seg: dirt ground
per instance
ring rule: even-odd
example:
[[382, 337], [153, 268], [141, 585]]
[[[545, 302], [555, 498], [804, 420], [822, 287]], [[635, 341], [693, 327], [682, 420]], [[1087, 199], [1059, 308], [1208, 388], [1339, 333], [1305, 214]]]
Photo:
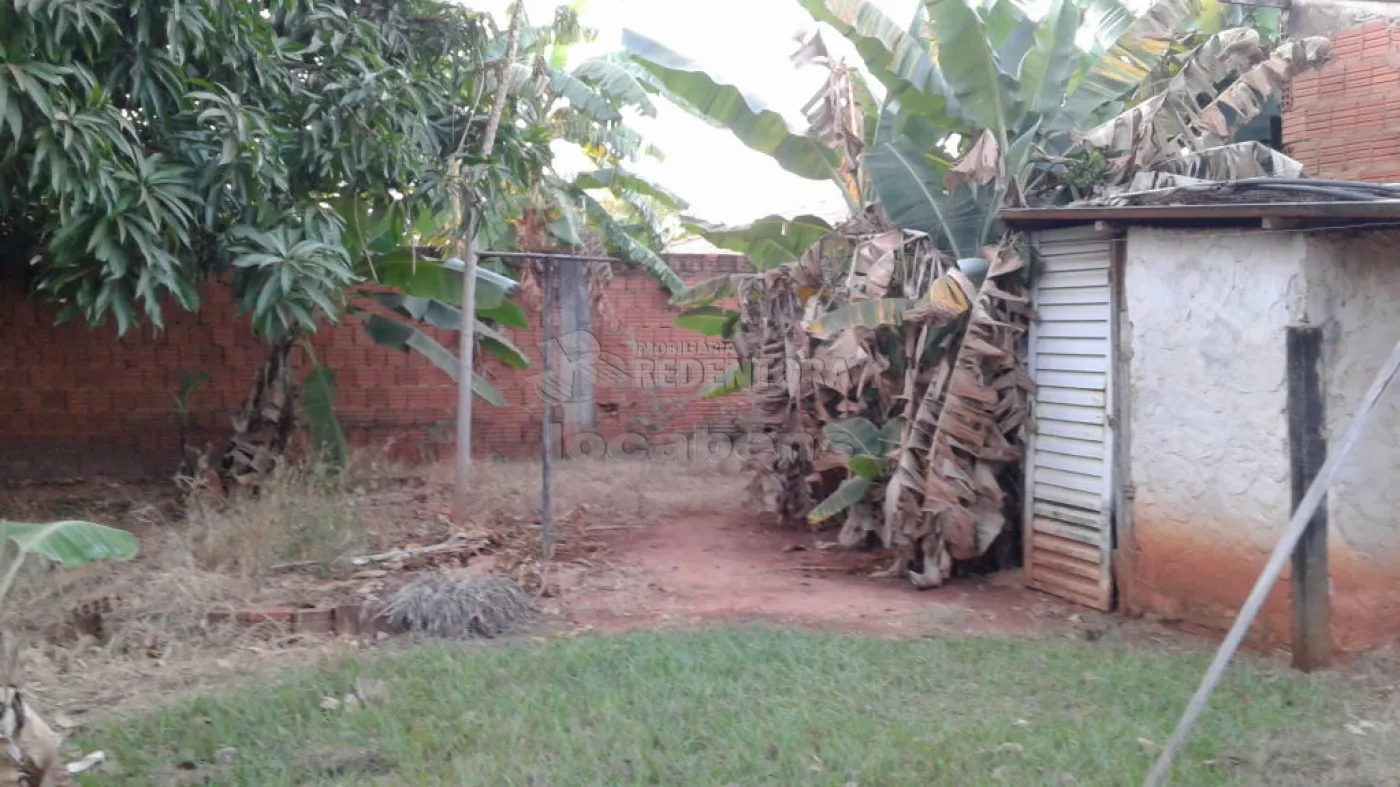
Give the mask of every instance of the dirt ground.
[[1015, 587], [1016, 576], [970, 578], [936, 591], [917, 591], [904, 579], [870, 577], [888, 561], [883, 552], [847, 551], [836, 547], [829, 534], [769, 523], [736, 505], [720, 511], [688, 512], [650, 526], [607, 531], [604, 539], [611, 564], [603, 571], [580, 571], [566, 566], [560, 569], [561, 598], [546, 609], [573, 624], [611, 630], [735, 621], [765, 621], [911, 638], [938, 633], [1023, 635], [1041, 633], [1083, 618], [1083, 613], [1053, 599]]
[[[375, 471], [372, 485], [354, 483], [324, 500], [303, 501], [294, 492], [267, 495], [257, 506], [200, 517], [166, 484], [80, 483], [0, 489], [0, 518], [27, 520], [82, 517], [126, 527], [143, 537], [143, 556], [134, 563], [67, 572], [29, 572], [30, 592], [19, 594], [7, 625], [19, 628], [30, 641], [25, 660], [29, 692], [65, 726], [88, 724], [117, 710], [151, 706], [228, 685], [230, 680], [321, 663], [363, 648], [399, 647], [403, 639], [352, 639], [292, 634], [276, 627], [210, 626], [207, 612], [280, 604], [293, 606], [382, 597], [421, 571], [464, 569], [440, 564], [282, 571], [269, 568], [279, 556], [249, 552], [276, 532], [323, 518], [338, 528], [347, 516], [356, 520], [356, 542], [302, 545], [293, 557], [320, 556], [332, 547], [359, 554], [459, 537], [472, 551], [466, 571], [515, 575], [536, 596], [544, 636], [739, 621], [761, 621], [902, 638], [973, 635], [1121, 640], [1174, 650], [1205, 651], [1215, 647], [1212, 638], [1155, 623], [1094, 612], [1021, 587], [1016, 572], [957, 580], [942, 588], [920, 592], [900, 578], [871, 578], [889, 560], [880, 553], [836, 548], [833, 534], [769, 522], [746, 509], [742, 475], [731, 465], [659, 470], [655, 466], [581, 463], [561, 466], [556, 492], [556, 522], [560, 538], [554, 561], [539, 564], [538, 473], [533, 465], [491, 464], [480, 467], [473, 528], [466, 534], [454, 532], [446, 515], [449, 469]], [[1387, 652], [1367, 657], [1350, 673], [1395, 703], [1400, 657]], [[101, 636], [73, 631], [73, 615], [103, 599], [114, 599]]]

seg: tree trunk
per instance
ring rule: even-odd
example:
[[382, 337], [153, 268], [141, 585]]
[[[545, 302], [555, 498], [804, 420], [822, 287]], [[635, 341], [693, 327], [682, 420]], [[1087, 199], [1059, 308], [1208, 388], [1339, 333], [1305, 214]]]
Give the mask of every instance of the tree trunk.
[[296, 337], [290, 336], [275, 343], [240, 411], [232, 417], [233, 434], [219, 465], [219, 474], [226, 491], [238, 486], [255, 488], [263, 483], [287, 448], [296, 427], [295, 411], [296, 385], [291, 366], [291, 351]]

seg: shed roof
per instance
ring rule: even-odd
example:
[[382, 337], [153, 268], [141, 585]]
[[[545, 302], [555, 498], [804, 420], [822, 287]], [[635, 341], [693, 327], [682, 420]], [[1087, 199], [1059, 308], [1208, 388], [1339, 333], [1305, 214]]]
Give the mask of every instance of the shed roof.
[[1066, 206], [1002, 210], [1001, 217], [1007, 225], [1020, 229], [1038, 229], [1095, 222], [1195, 226], [1237, 225], [1280, 223], [1344, 228], [1378, 223], [1400, 224], [1400, 186], [1343, 181], [1270, 178], [1256, 178], [1123, 194]]

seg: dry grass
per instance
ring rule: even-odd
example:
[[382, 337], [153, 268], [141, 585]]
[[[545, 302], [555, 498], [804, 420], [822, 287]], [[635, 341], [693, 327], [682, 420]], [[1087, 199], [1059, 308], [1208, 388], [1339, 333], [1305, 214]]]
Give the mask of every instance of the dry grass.
[[256, 495], [242, 495], [230, 502], [200, 493], [189, 496], [185, 534], [190, 541], [187, 550], [204, 569], [246, 577], [262, 577], [279, 564], [309, 562], [327, 566], [339, 559], [362, 552], [366, 546], [365, 527], [360, 512], [366, 492], [354, 484], [354, 476], [325, 468], [283, 465]]
[[[210, 614], [266, 605], [312, 605], [354, 593], [363, 581], [346, 580], [334, 560], [349, 555], [441, 541], [456, 533], [449, 519], [452, 468], [396, 466], [373, 454], [359, 454], [341, 477], [301, 467], [285, 470], [258, 496], [223, 502], [195, 493], [179, 503], [167, 487], [98, 483], [14, 489], [0, 493], [0, 517], [43, 521], [58, 516], [90, 519], [131, 529], [142, 539], [142, 553], [134, 562], [97, 564], [66, 572], [34, 564], [12, 595], [9, 622], [31, 644], [25, 659], [40, 702], [50, 708], [108, 707], [158, 701], [161, 694], [226, 680], [229, 663], [266, 662], [274, 653], [286, 653], [289, 664], [304, 664], [307, 643], [270, 627], [247, 629], [209, 623]], [[743, 484], [735, 464], [701, 463], [682, 465], [608, 461], [559, 463], [555, 469], [555, 560], [591, 564], [601, 552], [597, 530], [637, 528], [738, 498]], [[541, 587], [538, 463], [479, 462], [471, 498], [470, 543], [493, 560], [495, 572], [510, 575], [532, 592]], [[414, 574], [397, 572], [382, 580], [385, 595]], [[279, 563], [314, 562], [305, 571], [272, 571]]]

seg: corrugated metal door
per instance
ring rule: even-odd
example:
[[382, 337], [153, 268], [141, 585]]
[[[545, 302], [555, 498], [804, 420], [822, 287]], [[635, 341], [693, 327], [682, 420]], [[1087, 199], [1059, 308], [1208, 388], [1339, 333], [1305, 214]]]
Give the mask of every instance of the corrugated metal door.
[[1034, 285], [1033, 302], [1039, 316], [1029, 335], [1029, 368], [1037, 387], [1034, 411], [1036, 428], [1030, 438], [1026, 463], [1025, 574], [1029, 586], [1097, 609], [1108, 610], [1112, 605], [1111, 555], [1112, 545], [1113, 433], [1110, 416], [1113, 385], [1113, 320], [1110, 272], [1111, 241], [1087, 227], [1039, 232], [1034, 240], [1045, 265]]

